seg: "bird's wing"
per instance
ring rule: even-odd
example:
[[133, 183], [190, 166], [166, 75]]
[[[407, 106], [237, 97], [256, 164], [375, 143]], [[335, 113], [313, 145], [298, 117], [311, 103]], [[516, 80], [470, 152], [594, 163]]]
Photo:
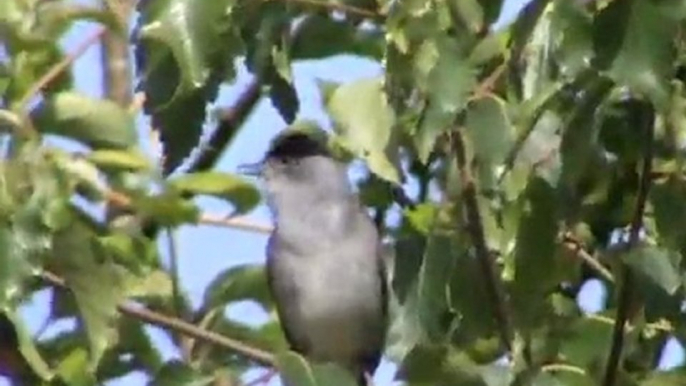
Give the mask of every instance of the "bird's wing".
[[304, 324], [299, 322], [296, 308], [285, 306], [288, 304], [297, 304], [298, 289], [295, 281], [290, 277], [281, 275], [280, 279], [275, 273], [275, 268], [281, 259], [274, 255], [274, 247], [273, 243], [277, 242], [273, 234], [268, 240], [266, 269], [268, 285], [274, 298], [282, 329], [286, 339], [292, 350], [307, 356], [310, 344], [306, 333], [297, 328]]

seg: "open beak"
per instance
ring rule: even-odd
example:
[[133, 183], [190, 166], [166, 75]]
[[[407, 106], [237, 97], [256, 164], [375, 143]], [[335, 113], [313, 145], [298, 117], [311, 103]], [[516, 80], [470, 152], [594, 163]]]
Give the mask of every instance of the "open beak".
[[238, 166], [238, 173], [245, 175], [254, 176], [258, 177], [261, 176], [264, 168], [264, 161], [248, 164], [243, 164]]

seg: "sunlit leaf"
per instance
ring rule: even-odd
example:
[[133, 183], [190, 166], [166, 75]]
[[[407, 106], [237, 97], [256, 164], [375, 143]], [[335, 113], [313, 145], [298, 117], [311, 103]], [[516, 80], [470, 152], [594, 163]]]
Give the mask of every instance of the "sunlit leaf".
[[73, 92], [61, 92], [44, 101], [33, 114], [34, 124], [39, 131], [46, 133], [68, 137], [82, 142], [95, 148], [125, 148], [136, 144], [137, 136], [132, 115], [112, 101], [92, 98]]
[[64, 278], [75, 298], [79, 313], [79, 317], [89, 342], [89, 359], [91, 366], [97, 365], [104, 352], [116, 340], [116, 331], [114, 323], [118, 314], [116, 308], [125, 295], [123, 278], [121, 268], [108, 261], [106, 256], [98, 255], [95, 246], [94, 231], [87, 225], [80, 221], [75, 220], [69, 229], [58, 233], [54, 239], [53, 258], [56, 262], [55, 271]]
[[375, 78], [357, 81], [339, 86], [324, 95], [325, 107], [337, 125], [337, 132], [343, 145], [356, 155], [365, 160], [372, 172], [383, 178], [392, 182], [400, 182], [400, 177], [394, 154], [396, 150], [392, 134], [392, 129], [395, 122], [395, 116], [385, 97], [380, 79]]
[[176, 169], [198, 143], [206, 113], [206, 104], [216, 98], [219, 85], [233, 69], [232, 59], [240, 47], [235, 26], [231, 21], [231, 9], [233, 2], [228, 0], [207, 2], [199, 2], [191, 0], [154, 0], [140, 3], [141, 25], [137, 47], [137, 68], [142, 79], [142, 86], [146, 93], [145, 111], [153, 117], [153, 125], [160, 130], [165, 156], [164, 171], [168, 173]]
[[203, 308], [208, 309], [228, 304], [235, 301], [248, 300], [252, 300], [257, 302], [265, 308], [270, 308], [271, 302], [271, 297], [267, 284], [267, 279], [264, 270], [262, 266], [248, 265], [239, 265], [227, 269], [217, 275], [208, 286], [205, 292], [203, 303]]
[[225, 199], [234, 205], [237, 212], [242, 213], [250, 210], [259, 203], [260, 197], [259, 193], [254, 186], [243, 179], [233, 175], [217, 172], [200, 172], [185, 175], [171, 179], [169, 182], [170, 186], [184, 193], [190, 193], [194, 195], [210, 195]]

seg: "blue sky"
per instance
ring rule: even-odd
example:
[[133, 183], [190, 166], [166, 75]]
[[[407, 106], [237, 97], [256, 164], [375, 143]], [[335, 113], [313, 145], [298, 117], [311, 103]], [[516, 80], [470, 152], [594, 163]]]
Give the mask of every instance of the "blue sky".
[[[204, 289], [217, 273], [235, 264], [263, 262], [266, 236], [236, 230], [206, 226], [188, 227], [180, 228], [176, 235], [179, 259], [179, 267], [182, 285], [196, 305], [201, 298]], [[381, 74], [382, 70], [379, 64], [367, 60], [349, 57], [338, 57], [330, 60], [299, 63], [294, 66], [294, 77], [301, 104], [300, 118], [314, 119], [328, 127], [327, 118], [320, 106], [320, 98], [316, 83], [318, 79], [345, 82]], [[235, 172], [238, 164], [254, 161], [265, 152], [269, 140], [286, 125], [268, 100], [262, 100], [236, 139], [232, 147], [220, 160], [218, 170]], [[93, 47], [76, 62], [73, 70], [77, 87], [82, 92], [99, 98], [102, 94], [102, 85], [99, 64], [100, 60], [99, 47]], [[43, 322], [48, 312], [48, 295], [43, 293], [22, 309], [22, 313], [32, 331], [36, 331]], [[234, 84], [223, 88], [217, 101], [218, 106], [231, 105], [239, 93], [251, 79], [242, 67]], [[585, 308], [592, 312], [600, 308], [603, 295], [599, 283], [591, 283], [582, 290], [581, 301]], [[96, 26], [89, 23], [79, 23], [64, 38], [64, 47], [69, 51], [81, 42]], [[232, 315], [247, 321], [258, 322], [267, 318], [258, 307], [247, 304], [241, 304], [227, 311]], [[204, 212], [218, 215], [224, 214], [230, 209], [221, 201], [202, 198], [199, 202]], [[395, 367], [385, 362], [377, 372], [375, 385], [391, 385]], [[526, 0], [506, 0], [500, 23], [511, 20]], [[167, 357], [177, 357], [174, 348], [158, 330], [150, 328], [152, 335]], [[683, 352], [674, 344], [662, 363], [666, 368], [683, 360]], [[113, 386], [128, 385], [145, 385], [145, 378], [139, 374], [134, 374], [108, 384]], [[266, 208], [260, 207], [251, 214], [255, 221], [268, 223], [269, 217]], [[148, 127], [146, 118], [139, 118], [140, 127], [144, 130]], [[160, 247], [165, 250], [166, 240], [162, 240]], [[260, 373], [249, 374], [250, 380]], [[4, 380], [0, 379], [0, 386], [5, 386]], [[275, 378], [270, 384], [279, 384]]]

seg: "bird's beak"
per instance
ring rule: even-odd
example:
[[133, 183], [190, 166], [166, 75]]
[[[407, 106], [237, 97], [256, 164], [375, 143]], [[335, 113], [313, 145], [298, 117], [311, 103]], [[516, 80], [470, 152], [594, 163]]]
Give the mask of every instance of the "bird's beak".
[[257, 176], [257, 177], [261, 176], [264, 169], [265, 161], [259, 161], [259, 162], [248, 164], [243, 164], [238, 166], [238, 173], [251, 176]]

